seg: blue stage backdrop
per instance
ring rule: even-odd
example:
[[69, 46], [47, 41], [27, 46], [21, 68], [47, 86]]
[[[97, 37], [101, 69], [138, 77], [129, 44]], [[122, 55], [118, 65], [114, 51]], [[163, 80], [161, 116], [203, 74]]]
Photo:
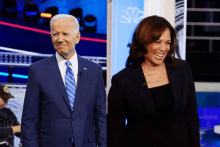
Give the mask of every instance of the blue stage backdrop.
[[[94, 15], [97, 19], [97, 31], [96, 33], [106, 34], [106, 10], [106, 1], [104, 0], [32, 0], [31, 2], [38, 5], [39, 12], [45, 12], [46, 9], [50, 7], [54, 6], [58, 7], [58, 13], [61, 14], [66, 13], [64, 14], [69, 14], [70, 10], [76, 8], [82, 8], [83, 12], [83, 17], [85, 17], [87, 15]], [[17, 2], [18, 17], [21, 19], [23, 19], [23, 12], [26, 0], [16, 0]], [[0, 0], [0, 10], [2, 7], [2, 1], [4, 0]], [[43, 19], [41, 19], [40, 18], [39, 23], [42, 23]]]
[[131, 43], [132, 35], [135, 29], [138, 24], [144, 17], [144, 11], [143, 13], [144, 7], [144, 0], [126, 1], [128, 0], [115, 0], [111, 2], [113, 2], [112, 17], [113, 15], [112, 22], [112, 50], [111, 65], [112, 63], [111, 75], [114, 75], [125, 67], [125, 63], [127, 58], [129, 54], [129, 48], [127, 47], [128, 43]]
[[[51, 54], [55, 53], [55, 51], [53, 45], [51, 41], [50, 28], [49, 26], [42, 26], [44, 25], [30, 23], [17, 20], [10, 19], [8, 18], [0, 17], [0, 29], [1, 35], [0, 46], [5, 47], [17, 49], [27, 51], [45, 54]], [[80, 43], [76, 45], [76, 49], [78, 54], [84, 56], [95, 56], [106, 57], [106, 35], [102, 34], [89, 33], [81, 32], [81, 39]], [[93, 38], [89, 40], [84, 39], [87, 38]]]

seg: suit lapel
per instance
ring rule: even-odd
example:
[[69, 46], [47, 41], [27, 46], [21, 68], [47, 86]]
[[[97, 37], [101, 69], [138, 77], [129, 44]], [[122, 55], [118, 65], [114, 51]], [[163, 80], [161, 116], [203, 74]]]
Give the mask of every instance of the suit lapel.
[[[83, 91], [87, 89], [84, 88], [86, 83], [87, 71], [88, 70], [86, 64], [87, 63], [86, 60], [79, 56], [78, 57], [78, 74], [77, 85], [75, 97], [74, 110], [75, 111], [78, 106], [79, 102], [79, 99], [83, 98], [81, 97], [80, 96], [81, 92], [85, 92]], [[81, 101], [83, 101], [82, 99]]]
[[53, 55], [48, 61], [48, 70], [51, 75], [52, 78], [55, 84], [58, 88], [62, 95], [70, 111], [71, 111], [70, 103], [68, 97], [65, 86], [64, 85], [61, 75], [58, 65], [55, 55]]
[[[141, 66], [137, 66], [139, 67], [133, 69], [132, 75], [132, 79], [136, 81], [138, 83], [134, 89], [138, 90], [138, 93], [140, 93], [141, 100], [143, 101], [146, 106], [146, 110], [152, 115], [150, 115], [155, 122], [155, 123], [160, 124], [163, 128], [167, 129], [167, 127], [166, 123], [161, 120], [158, 115], [153, 98], [152, 98], [146, 82], [145, 77], [142, 70]], [[178, 106], [178, 99], [180, 95], [180, 92], [179, 77], [175, 69], [171, 68], [166, 64], [166, 67], [169, 80], [174, 99], [174, 105], [173, 109], [171, 113], [173, 114], [177, 110]]]
[[172, 112], [171, 112], [173, 116], [173, 113], [175, 113], [178, 107], [178, 104], [180, 96], [180, 81], [179, 76], [176, 70], [176, 69], [169, 67], [166, 63], [166, 67], [169, 80], [173, 96], [174, 100], [174, 106]]
[[142, 101], [143, 101], [146, 106], [145, 109], [147, 109], [147, 110], [151, 115], [152, 116], [157, 116], [157, 112], [155, 106], [155, 104], [152, 97], [151, 98], [150, 92], [147, 85], [144, 74], [142, 70], [141, 66], [137, 66], [139, 67], [133, 69], [133, 75], [132, 77], [138, 84], [134, 86], [137, 86], [136, 88], [134, 87], [134, 89], [138, 89], [138, 92], [140, 96]]

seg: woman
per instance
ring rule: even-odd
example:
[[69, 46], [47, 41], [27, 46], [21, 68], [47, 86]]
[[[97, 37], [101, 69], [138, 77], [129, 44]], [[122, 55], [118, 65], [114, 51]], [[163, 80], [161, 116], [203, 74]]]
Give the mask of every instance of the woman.
[[12, 111], [8, 108], [5, 108], [5, 106], [10, 98], [14, 98], [14, 96], [12, 96], [6, 86], [4, 86], [0, 84], [0, 147], [13, 147], [13, 134], [17, 136], [18, 137], [20, 137], [21, 128], [19, 122], [18, 122], [16, 117]]
[[[197, 109], [195, 90], [192, 74], [189, 66], [186, 61], [174, 58], [174, 49], [177, 41], [175, 31], [168, 21], [162, 17], [153, 16], [143, 19], [137, 27], [133, 35], [132, 43], [129, 45], [130, 49], [130, 53], [127, 59], [126, 68], [121, 71], [112, 77], [112, 85], [109, 92], [108, 99], [108, 112], [107, 119], [108, 147], [200, 147], [199, 124]], [[127, 125], [125, 125], [125, 121], [127, 118]]]

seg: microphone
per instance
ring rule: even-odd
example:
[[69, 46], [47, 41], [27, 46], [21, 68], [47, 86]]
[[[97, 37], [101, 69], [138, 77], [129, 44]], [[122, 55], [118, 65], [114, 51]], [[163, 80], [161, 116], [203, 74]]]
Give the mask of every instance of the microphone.
[[82, 74], [82, 72], [79, 72], [77, 76], [80, 77]]
[[142, 83], [142, 86], [146, 86], [147, 85], [146, 81], [145, 83]]

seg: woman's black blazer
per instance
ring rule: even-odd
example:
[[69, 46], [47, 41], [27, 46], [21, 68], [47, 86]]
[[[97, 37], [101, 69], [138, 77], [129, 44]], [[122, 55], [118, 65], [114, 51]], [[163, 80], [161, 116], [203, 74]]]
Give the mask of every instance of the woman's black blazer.
[[[135, 68], [133, 67], [127, 67], [112, 77], [112, 85], [109, 92], [108, 97], [107, 131], [107, 139], [108, 147], [180, 147], [200, 147], [199, 122], [194, 82], [190, 68], [187, 62], [179, 59], [174, 59], [181, 64], [176, 68], [171, 68], [166, 64], [167, 73], [174, 100], [174, 104], [171, 116], [165, 120], [158, 116], [154, 101], [149, 91], [141, 66]], [[125, 127], [125, 119], [129, 120]]]

